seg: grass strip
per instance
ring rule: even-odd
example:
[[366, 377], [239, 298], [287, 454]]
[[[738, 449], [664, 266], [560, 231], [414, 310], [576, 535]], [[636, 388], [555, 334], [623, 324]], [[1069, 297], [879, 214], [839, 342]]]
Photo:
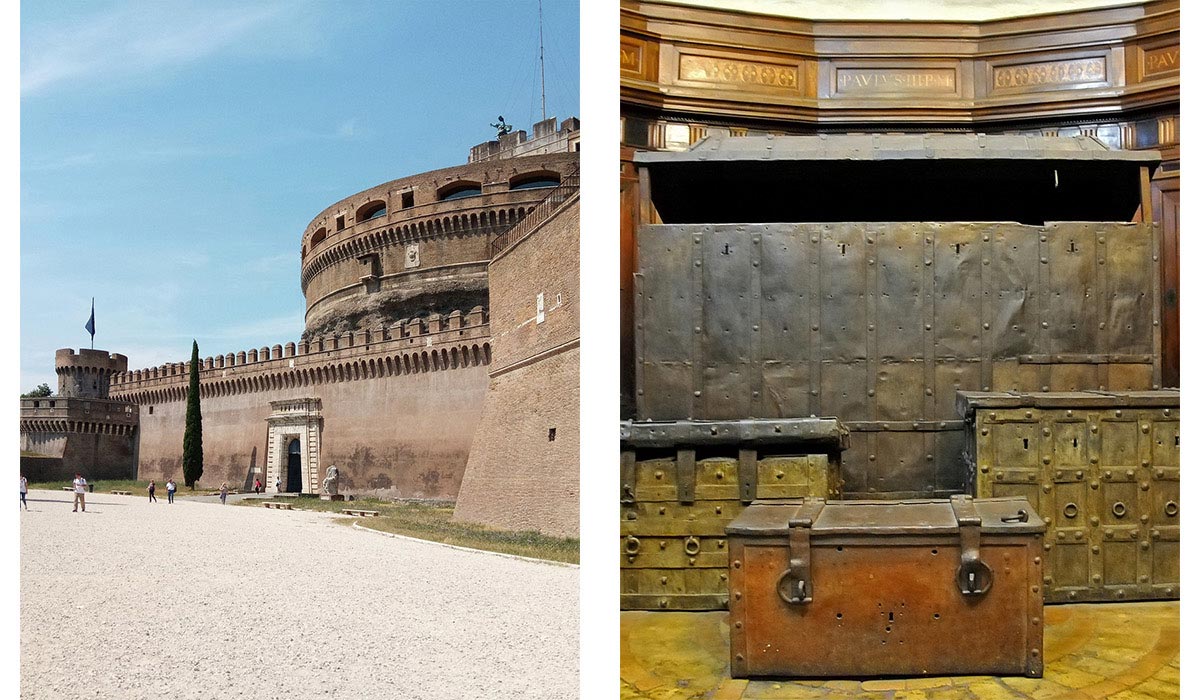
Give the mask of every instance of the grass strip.
[[[454, 503], [444, 501], [407, 501], [395, 502], [368, 498], [342, 502], [328, 501], [302, 497], [295, 499], [271, 499], [271, 501], [290, 503], [293, 509], [339, 513], [347, 509], [379, 511], [379, 516], [360, 519], [361, 524], [376, 530], [454, 545], [546, 560], [579, 564], [579, 540], [575, 538], [560, 538], [547, 536], [533, 531], [511, 531], [492, 529], [480, 525], [452, 521]], [[261, 508], [266, 499], [246, 499], [237, 505]]]

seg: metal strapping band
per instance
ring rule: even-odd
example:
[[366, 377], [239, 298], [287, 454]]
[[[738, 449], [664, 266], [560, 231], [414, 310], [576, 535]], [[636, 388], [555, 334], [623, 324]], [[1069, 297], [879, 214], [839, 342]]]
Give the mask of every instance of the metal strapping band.
[[626, 450], [621, 452], [620, 472], [621, 488], [620, 503], [631, 503], [635, 502], [635, 496], [634, 492], [636, 475], [635, 473], [636, 463], [635, 452], [631, 450]]
[[696, 478], [696, 453], [694, 449], [679, 449], [677, 453], [677, 492], [680, 503], [689, 504], [695, 502]]
[[748, 503], [756, 498], [757, 490], [758, 466], [757, 462], [758, 456], [757, 449], [739, 449], [739, 484], [742, 503]]

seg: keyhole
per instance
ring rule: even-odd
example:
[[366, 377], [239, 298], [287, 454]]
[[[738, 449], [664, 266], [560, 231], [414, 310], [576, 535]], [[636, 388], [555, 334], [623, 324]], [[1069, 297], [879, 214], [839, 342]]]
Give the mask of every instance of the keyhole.
[[724, 249], [722, 253], [724, 255], [729, 255], [730, 253], [730, 248], [729, 244], [725, 244]]
[[956, 255], [959, 255], [961, 252], [961, 245], [960, 243], [954, 243]]
[[1174, 439], [1175, 445], [1176, 446], [1178, 447], [1180, 443], [1179, 442], [1179, 437], [1177, 434]]
[[1073, 240], [1069, 242], [1069, 252], [1073, 253], [1078, 251], [1077, 250], [1076, 246]]
[[846, 251], [847, 245], [845, 244], [840, 244], [840, 252], [842, 256], [846, 256]]
[[1078, 447], [1078, 440], [1077, 438], [1073, 438], [1073, 447]]
[[1028, 450], [1029, 441], [1028, 438], [1024, 438], [1023, 441], [1023, 449]]
[[894, 613], [891, 611], [889, 611], [888, 616], [889, 623], [894, 621]]

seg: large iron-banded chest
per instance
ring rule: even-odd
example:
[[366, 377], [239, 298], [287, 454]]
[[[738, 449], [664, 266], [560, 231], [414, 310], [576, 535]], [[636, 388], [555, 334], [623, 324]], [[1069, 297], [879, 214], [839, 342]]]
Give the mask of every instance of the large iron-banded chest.
[[727, 420], [836, 415], [852, 432], [842, 463], [846, 498], [905, 498], [970, 493], [971, 474], [962, 467], [966, 433], [954, 407], [957, 391], [1151, 390], [1161, 388], [1160, 233], [1152, 223], [1132, 221], [1138, 208], [1149, 211], [1148, 193], [1141, 187], [1159, 154], [1110, 150], [1094, 139], [957, 134], [872, 134], [860, 135], [709, 137], [681, 153], [638, 153], [643, 211], [637, 238], [634, 350], [636, 419], [641, 420]]
[[801, 677], [974, 674], [1041, 676], [1043, 627], [1041, 581], [1043, 524], [1024, 498], [980, 499], [957, 496], [947, 500], [827, 502], [816, 499], [788, 502], [754, 502], [729, 525], [731, 670], [734, 677], [790, 676]]
[[1180, 427], [1178, 390], [1147, 392], [1090, 392], [1034, 394], [964, 393], [959, 396], [959, 409], [968, 423], [968, 461], [976, 479], [977, 496], [1018, 496], [1027, 498], [1047, 524], [1045, 582], [1047, 602], [1071, 602], [1179, 598], [1180, 573]]

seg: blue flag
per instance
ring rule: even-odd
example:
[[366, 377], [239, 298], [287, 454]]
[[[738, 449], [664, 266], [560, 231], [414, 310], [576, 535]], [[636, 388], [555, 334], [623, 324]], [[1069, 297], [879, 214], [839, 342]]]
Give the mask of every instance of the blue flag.
[[94, 343], [95, 326], [94, 303], [94, 297], [92, 301], [91, 315], [85, 327], [91, 336]]

